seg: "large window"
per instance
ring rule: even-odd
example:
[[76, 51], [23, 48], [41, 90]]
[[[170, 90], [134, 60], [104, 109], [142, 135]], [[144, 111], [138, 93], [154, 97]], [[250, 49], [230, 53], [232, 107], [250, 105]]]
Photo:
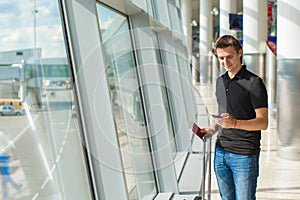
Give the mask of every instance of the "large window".
[[91, 199], [90, 192], [90, 185], [88, 179], [81, 139], [77, 124], [77, 116], [74, 105], [73, 87], [71, 83], [70, 70], [67, 60], [65, 46], [57, 1], [45, 0], [38, 1], [34, 0], [20, 2], [15, 0], [2, 0], [0, 6], [0, 99], [8, 99], [12, 102], [17, 99], [22, 102], [22, 106], [16, 107], [11, 103], [1, 106], [0, 127], [0, 168], [2, 183], [0, 189], [0, 199], [70, 199], [74, 200]]
[[163, 53], [160, 47], [158, 35], [156, 32], [153, 32], [154, 38], [153, 38], [155, 49], [155, 53], [158, 65], [159, 65], [159, 69], [160, 73], [159, 72], [159, 77], [161, 84], [161, 91], [162, 93], [164, 106], [165, 112], [167, 119], [166, 123], [168, 128], [168, 132], [170, 140], [169, 142], [171, 149], [172, 149], [174, 158], [176, 157], [177, 150], [175, 136], [176, 138], [176, 130], [174, 130], [174, 125], [172, 121], [173, 117], [172, 115], [174, 114], [170, 108], [171, 103], [170, 105], [171, 100], [169, 99], [170, 97], [170, 93], [172, 93], [167, 86], [166, 82], [165, 73], [165, 66], [162, 59]]
[[124, 169], [124, 173], [126, 181], [129, 199], [152, 199], [157, 192], [156, 187], [149, 142], [147, 135], [141, 98], [141, 91], [138, 82], [137, 73], [134, 58], [128, 21], [126, 17], [121, 14], [101, 5], [97, 5], [102, 41], [105, 55], [106, 69], [109, 83], [115, 123], [117, 128], [117, 131]]

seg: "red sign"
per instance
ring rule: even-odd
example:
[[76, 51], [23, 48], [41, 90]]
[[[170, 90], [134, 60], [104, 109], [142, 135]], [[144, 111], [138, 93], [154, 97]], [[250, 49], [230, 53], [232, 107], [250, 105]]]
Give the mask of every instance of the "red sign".
[[273, 18], [273, 3], [268, 3], [268, 18], [274, 19]]
[[277, 54], [276, 49], [276, 43], [273, 42], [269, 40], [265, 43], [267, 43], [267, 45], [270, 49], [275, 55]]

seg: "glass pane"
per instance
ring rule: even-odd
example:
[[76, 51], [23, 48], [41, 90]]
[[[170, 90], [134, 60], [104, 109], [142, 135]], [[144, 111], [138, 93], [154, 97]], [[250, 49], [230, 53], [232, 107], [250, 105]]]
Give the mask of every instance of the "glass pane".
[[146, 0], [130, 0], [131, 2], [137, 6], [145, 11], [147, 11], [147, 4]]
[[157, 62], [158, 63], [160, 67], [159, 66], [160, 71], [159, 75], [160, 75], [161, 89], [162, 93], [164, 106], [167, 118], [167, 122], [169, 138], [170, 138], [170, 143], [169, 143], [173, 152], [174, 158], [176, 155], [176, 151], [177, 153], [175, 139], [176, 135], [172, 125], [172, 114], [169, 104], [170, 101], [168, 95], [169, 94], [173, 92], [168, 91], [168, 87], [166, 85], [166, 81], [164, 75], [164, 68], [163, 70], [164, 65], [162, 59], [162, 52], [160, 48], [158, 37], [158, 35], [155, 31], [154, 33], [154, 37], [155, 36], [154, 40], [155, 50]]
[[97, 8], [105, 56], [107, 74], [109, 82], [115, 122], [117, 129], [118, 136], [122, 158], [129, 199], [152, 199], [157, 192], [156, 187], [150, 151], [144, 118], [140, 90], [138, 82], [132, 47], [128, 21], [126, 17], [112, 10], [98, 4]]
[[152, 16], [153, 18], [154, 16], [154, 12], [153, 7], [152, 0], [147, 0], [148, 14]]
[[0, 112], [1, 117], [0, 124], [0, 169], [2, 181], [0, 199], [91, 199], [89, 184], [82, 146], [79, 132], [74, 104], [73, 88], [69, 71], [61, 23], [57, 1], [50, 0], [34, 1], [24, 1], [20, 2], [9, 0], [2, 0], [0, 6]]

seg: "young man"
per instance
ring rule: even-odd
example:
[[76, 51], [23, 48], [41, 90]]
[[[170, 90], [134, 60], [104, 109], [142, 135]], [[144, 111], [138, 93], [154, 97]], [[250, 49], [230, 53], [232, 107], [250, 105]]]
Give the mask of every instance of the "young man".
[[266, 129], [268, 125], [268, 110], [267, 93], [266, 88], [261, 78], [247, 70], [245, 65], [242, 65], [242, 47], [238, 40], [234, 37], [229, 35], [224, 35], [217, 40], [214, 48], [214, 52], [220, 63], [227, 71], [217, 79], [216, 90], [216, 94], [218, 106], [218, 111], [222, 118], [215, 118], [214, 132], [218, 131], [215, 153], [214, 164], [214, 168], [217, 179], [219, 189], [222, 200], [256, 200], [256, 194], [257, 180], [259, 173], [259, 160], [261, 131]]

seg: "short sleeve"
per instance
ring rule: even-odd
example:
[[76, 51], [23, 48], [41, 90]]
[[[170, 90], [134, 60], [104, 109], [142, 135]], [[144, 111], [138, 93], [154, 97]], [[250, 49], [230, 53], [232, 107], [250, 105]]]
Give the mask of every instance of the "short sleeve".
[[251, 81], [250, 96], [253, 108], [255, 109], [260, 108], [268, 107], [268, 97], [266, 88], [261, 78], [259, 77], [253, 77]]

